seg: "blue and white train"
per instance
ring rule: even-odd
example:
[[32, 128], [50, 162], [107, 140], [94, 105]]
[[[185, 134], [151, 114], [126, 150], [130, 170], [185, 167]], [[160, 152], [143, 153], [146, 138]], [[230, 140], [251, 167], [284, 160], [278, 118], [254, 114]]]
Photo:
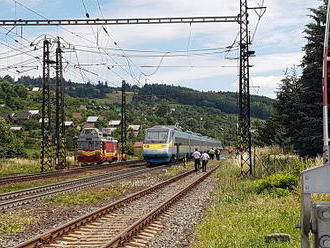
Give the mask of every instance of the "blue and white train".
[[184, 132], [179, 128], [175, 126], [155, 126], [151, 128], [147, 129], [146, 128], [143, 149], [144, 160], [151, 164], [164, 163], [171, 162], [185, 158], [190, 158], [192, 153], [194, 152], [197, 147], [200, 152], [211, 150], [209, 149], [214, 148], [222, 148], [222, 145], [220, 141], [215, 139], [191, 132]]

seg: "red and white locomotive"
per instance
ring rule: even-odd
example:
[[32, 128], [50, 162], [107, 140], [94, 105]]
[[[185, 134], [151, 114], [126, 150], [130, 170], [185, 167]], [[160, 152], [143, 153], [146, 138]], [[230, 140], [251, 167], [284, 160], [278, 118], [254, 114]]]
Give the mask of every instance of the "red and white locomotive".
[[102, 132], [101, 132], [96, 128], [87, 128], [83, 129], [79, 136], [78, 141], [78, 149], [77, 160], [84, 164], [100, 164], [104, 162], [112, 162], [118, 160], [119, 156], [117, 149], [118, 141], [112, 138], [104, 137]]

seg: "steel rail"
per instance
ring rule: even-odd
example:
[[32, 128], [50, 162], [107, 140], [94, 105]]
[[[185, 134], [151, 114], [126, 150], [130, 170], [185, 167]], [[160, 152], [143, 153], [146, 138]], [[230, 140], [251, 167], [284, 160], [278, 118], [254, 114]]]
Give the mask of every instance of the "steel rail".
[[42, 179], [47, 178], [51, 178], [56, 176], [67, 175], [71, 175], [90, 171], [99, 170], [118, 167], [118, 166], [122, 166], [136, 164], [143, 162], [143, 160], [136, 160], [132, 161], [125, 161], [113, 163], [102, 165], [89, 166], [64, 170], [52, 171], [36, 173], [26, 174], [17, 174], [9, 176], [4, 177], [0, 177], [0, 185], [4, 184], [34, 180]]
[[76, 184], [81, 183], [97, 180], [118, 174], [138, 170], [134, 168], [132, 169], [128, 169], [120, 170], [104, 174], [94, 175], [88, 177], [76, 179], [68, 180], [56, 183], [40, 186], [29, 188], [19, 190], [0, 194], [0, 201], [6, 200], [25, 195], [35, 193], [37, 193], [50, 190], [68, 186]]
[[73, 231], [82, 226], [92, 222], [120, 208], [125, 206], [125, 205], [134, 201], [144, 196], [164, 187], [185, 177], [193, 173], [195, 171], [189, 171], [176, 176], [171, 178], [165, 181], [133, 194], [123, 199], [117, 201], [94, 212], [81, 217], [66, 224], [62, 226], [52, 230], [18, 245], [16, 248], [36, 248], [48, 244], [56, 239], [61, 237]]
[[133, 176], [141, 174], [155, 170], [167, 167], [167, 165], [164, 166], [140, 169], [142, 168], [122, 171], [118, 171], [117, 175], [103, 175], [103, 177], [89, 181], [85, 181], [78, 183], [71, 184], [67, 187], [56, 190], [54, 190], [39, 194], [30, 196], [23, 198], [16, 199], [0, 203], [0, 211], [2, 211], [16, 207], [24, 205], [52, 196], [62, 193], [76, 191], [86, 188], [115, 181]]
[[101, 248], [115, 248], [123, 246], [126, 243], [130, 241], [135, 237], [136, 237], [138, 233], [142, 231], [154, 221], [162, 214], [166, 211], [182, 198], [189, 192], [213, 173], [219, 167], [216, 167], [211, 170], [199, 178], [179, 192], [173, 196], [161, 205], [153, 210], [137, 221], [108, 243]]

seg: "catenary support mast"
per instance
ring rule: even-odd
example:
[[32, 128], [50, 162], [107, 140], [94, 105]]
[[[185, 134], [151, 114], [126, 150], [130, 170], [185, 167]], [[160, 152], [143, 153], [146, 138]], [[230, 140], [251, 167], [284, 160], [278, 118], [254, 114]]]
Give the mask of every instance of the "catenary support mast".
[[51, 120], [51, 110], [52, 112], [51, 103], [51, 89], [50, 68], [51, 64], [50, 57], [50, 41], [45, 37], [43, 44], [43, 70], [42, 93], [42, 100], [41, 123], [42, 138], [41, 145], [41, 172], [46, 171], [52, 169], [54, 164], [53, 155], [53, 151], [52, 132], [53, 128]]
[[126, 97], [126, 82], [124, 79], [122, 82], [122, 94], [121, 101], [122, 99], [121, 108], [121, 159], [123, 159], [126, 153], [127, 137], [127, 122]]
[[[42, 135], [41, 148], [41, 171], [47, 171], [55, 169], [63, 169], [66, 165], [66, 149], [65, 126], [65, 110], [64, 89], [62, 53], [60, 38], [57, 38], [56, 43], [57, 47], [55, 53], [55, 61], [51, 59], [51, 48], [53, 43], [54, 43], [52, 39], [45, 38], [43, 42], [43, 74], [42, 95], [41, 128]], [[56, 77], [53, 79], [50, 77], [51, 71], [54, 67]]]
[[240, 59], [239, 90], [239, 141], [241, 152], [241, 162], [242, 172], [247, 174], [252, 175], [253, 171], [252, 157], [251, 144], [251, 136], [250, 105], [250, 101], [249, 68], [250, 68], [249, 61], [250, 52], [249, 49], [250, 45], [248, 23], [249, 25], [248, 16], [248, 11], [247, 0], [240, 0], [240, 5]]
[[55, 99], [56, 105], [56, 112], [55, 121], [56, 125], [55, 130], [56, 130], [55, 134], [56, 154], [56, 166], [55, 164], [56, 169], [61, 169], [65, 168], [66, 164], [66, 148], [65, 125], [65, 112], [64, 89], [63, 71], [62, 56], [62, 52], [60, 39], [58, 36], [57, 40], [56, 57], [56, 64], [55, 68], [56, 72], [56, 95]]

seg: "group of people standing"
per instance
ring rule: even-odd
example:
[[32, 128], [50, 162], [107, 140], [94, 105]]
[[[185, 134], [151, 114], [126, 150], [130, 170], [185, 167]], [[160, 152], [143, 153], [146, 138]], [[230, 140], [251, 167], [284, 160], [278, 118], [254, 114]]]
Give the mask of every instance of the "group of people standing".
[[196, 148], [194, 153], [192, 155], [193, 158], [195, 163], [195, 170], [196, 172], [200, 170], [200, 167], [204, 173], [205, 171], [206, 173], [206, 167], [209, 160], [214, 160], [215, 156], [218, 161], [220, 158], [220, 150], [218, 149], [214, 150], [212, 147], [207, 154], [207, 152], [202, 152], [204, 153], [199, 152], [197, 148]]
[[221, 153], [220, 149], [216, 148], [216, 149], [211, 148], [208, 153], [210, 157], [210, 160], [214, 160], [215, 159], [220, 160], [220, 153]]

